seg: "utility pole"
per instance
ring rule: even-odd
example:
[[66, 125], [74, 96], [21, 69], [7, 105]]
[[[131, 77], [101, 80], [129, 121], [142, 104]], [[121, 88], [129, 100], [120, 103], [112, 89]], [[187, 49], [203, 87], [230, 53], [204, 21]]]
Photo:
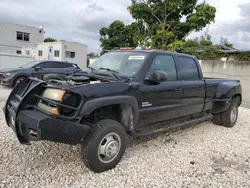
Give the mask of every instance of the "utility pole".
[[207, 40], [208, 40], [209, 28], [209, 24], [206, 29], [204, 39]]

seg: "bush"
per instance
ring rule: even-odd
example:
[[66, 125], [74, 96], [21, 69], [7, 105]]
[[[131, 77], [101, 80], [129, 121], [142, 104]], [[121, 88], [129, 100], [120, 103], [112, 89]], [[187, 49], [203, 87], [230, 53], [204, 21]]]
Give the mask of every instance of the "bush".
[[208, 40], [201, 40], [200, 43], [201, 46], [211, 46], [212, 44], [212, 42]]

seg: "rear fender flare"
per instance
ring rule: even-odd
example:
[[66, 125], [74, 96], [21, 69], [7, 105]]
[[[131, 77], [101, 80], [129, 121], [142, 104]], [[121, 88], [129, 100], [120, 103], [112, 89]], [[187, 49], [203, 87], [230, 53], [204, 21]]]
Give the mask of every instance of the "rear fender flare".
[[242, 91], [241, 84], [239, 82], [235, 81], [227, 81], [229, 82], [224, 82], [220, 84], [219, 85], [217, 88], [216, 95], [215, 99], [232, 99], [233, 96], [239, 94], [241, 95]]
[[214, 100], [213, 98], [213, 107], [211, 112], [215, 114], [223, 112], [227, 110], [228, 110], [229, 107], [231, 103], [233, 97], [237, 95], [241, 97], [242, 89], [241, 85], [239, 82], [235, 81], [227, 81], [229, 82], [224, 82], [218, 85], [216, 93]]

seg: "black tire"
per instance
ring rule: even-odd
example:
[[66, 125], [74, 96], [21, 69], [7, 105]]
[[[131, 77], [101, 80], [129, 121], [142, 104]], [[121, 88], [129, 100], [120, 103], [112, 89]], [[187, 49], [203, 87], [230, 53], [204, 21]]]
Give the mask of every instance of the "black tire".
[[[90, 132], [83, 141], [82, 145], [81, 143], [81, 148], [83, 157], [83, 161], [87, 168], [88, 168], [93, 171], [98, 173], [106, 171], [113, 168], [118, 164], [122, 157], [125, 151], [127, 143], [127, 134], [124, 128], [119, 122], [109, 119], [105, 119], [98, 122], [91, 128]], [[100, 154], [100, 146], [104, 144], [106, 149], [109, 144], [110, 143], [112, 143], [107, 141], [106, 137], [108, 136], [110, 139], [110, 134], [114, 139], [113, 135], [116, 135], [120, 137], [116, 140], [114, 141], [120, 142], [118, 151], [114, 153], [116, 153], [113, 158], [108, 161], [104, 161], [106, 156]], [[107, 152], [107, 148], [105, 151]]]
[[27, 78], [23, 76], [20, 76], [16, 78], [15, 79], [13, 83], [13, 87], [14, 87], [19, 84], [19, 83], [25, 79]]
[[219, 114], [213, 114], [212, 122], [216, 125], [222, 125], [221, 116], [220, 112]]
[[[238, 104], [235, 98], [232, 101], [228, 110], [222, 113], [221, 114], [221, 121], [223, 126], [228, 127], [232, 127], [236, 124], [238, 116]], [[233, 116], [234, 118], [231, 117], [233, 112], [234, 115], [235, 113], [235, 118], [233, 114]]]

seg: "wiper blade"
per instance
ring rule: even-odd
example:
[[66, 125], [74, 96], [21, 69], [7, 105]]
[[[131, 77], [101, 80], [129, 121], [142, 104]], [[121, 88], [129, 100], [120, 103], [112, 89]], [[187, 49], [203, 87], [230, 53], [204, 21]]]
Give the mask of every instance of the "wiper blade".
[[89, 66], [88, 68], [92, 71], [92, 73], [96, 72], [96, 69], [92, 67]]
[[117, 78], [118, 80], [122, 80], [122, 79], [118, 74], [120, 73], [116, 71], [108, 68], [104, 68], [102, 67], [98, 69], [102, 70], [106, 70], [110, 72], [112, 72], [113, 76]]
[[103, 70], [105, 70], [116, 73], [117, 74], [119, 74], [119, 72], [108, 68], [104, 68], [102, 67], [98, 69]]

